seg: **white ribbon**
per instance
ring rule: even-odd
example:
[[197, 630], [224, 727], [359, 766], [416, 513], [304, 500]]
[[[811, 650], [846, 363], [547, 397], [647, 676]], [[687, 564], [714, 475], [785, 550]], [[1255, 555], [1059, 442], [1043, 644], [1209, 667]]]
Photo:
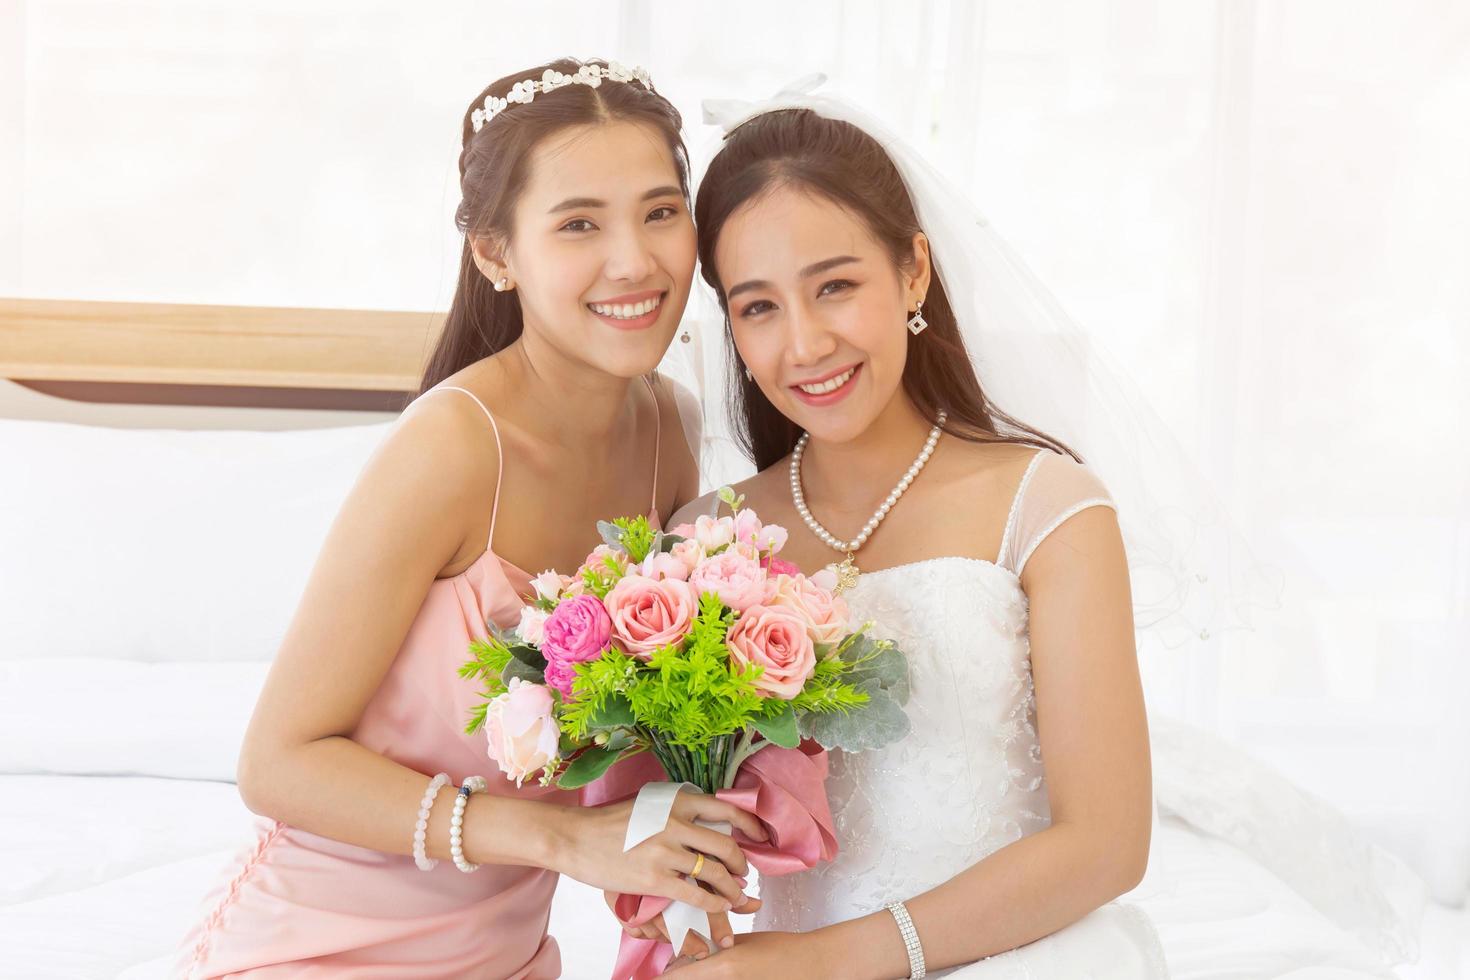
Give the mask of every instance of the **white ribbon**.
[[[655, 782], [647, 784], [641, 788], [634, 802], [625, 836], [624, 852], [628, 851], [666, 829], [677, 794], [683, 789], [697, 794], [704, 791], [690, 783]], [[691, 931], [704, 940], [711, 952], [719, 951], [709, 934], [707, 913], [682, 901], [673, 901], [663, 913], [664, 923], [677, 956], [687, 936]], [[728, 835], [732, 833], [731, 825], [724, 822], [708, 822], [696, 820], [697, 824]]]
[[813, 73], [787, 84], [767, 100], [760, 102], [751, 102], [735, 99], [707, 99], [702, 101], [703, 122], [710, 125], [719, 125], [727, 135], [740, 125], [759, 114], [796, 103], [822, 85], [828, 77], [822, 73]]

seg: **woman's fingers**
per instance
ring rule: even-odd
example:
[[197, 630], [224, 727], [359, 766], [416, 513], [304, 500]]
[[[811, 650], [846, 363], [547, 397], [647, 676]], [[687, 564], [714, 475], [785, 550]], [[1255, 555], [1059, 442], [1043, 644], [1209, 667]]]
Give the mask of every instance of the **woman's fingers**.
[[691, 930], [686, 936], [681, 948], [677, 951], [678, 955], [701, 959], [705, 957], [711, 950], [702, 937], [695, 932]]
[[700, 852], [717, 859], [734, 875], [745, 876], [749, 873], [748, 861], [737, 843], [729, 836], [718, 831], [692, 824], [671, 824], [669, 829], [674, 832], [680, 844], [692, 850]]
[[746, 896], [742, 904], [738, 904], [731, 910], [738, 914], [747, 915], [752, 914], [759, 910], [762, 905], [762, 901], [756, 897]]
[[672, 899], [684, 902], [709, 914], [723, 913], [729, 911], [734, 904], [718, 894], [711, 893], [692, 881], [679, 877], [668, 879], [664, 886], [663, 895]]
[[687, 821], [698, 819], [710, 822], [726, 822], [754, 840], [767, 841], [769, 836], [760, 821], [751, 813], [708, 794], [678, 793], [673, 815]]
[[[696, 880], [711, 889], [728, 902], [731, 908], [744, 902], [745, 898], [740, 883], [733, 878], [723, 864], [714, 860], [704, 860]], [[686, 858], [686, 873], [699, 864], [697, 855], [681, 848], [682, 853]]]
[[733, 945], [733, 930], [727, 914], [709, 915], [710, 937], [716, 948], [728, 948]]

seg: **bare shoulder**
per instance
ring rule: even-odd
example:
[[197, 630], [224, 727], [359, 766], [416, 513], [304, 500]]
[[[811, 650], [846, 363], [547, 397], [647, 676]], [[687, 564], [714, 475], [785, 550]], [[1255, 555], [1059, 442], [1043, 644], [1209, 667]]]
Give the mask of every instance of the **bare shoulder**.
[[437, 499], [465, 495], [483, 499], [486, 486], [493, 487], [500, 466], [494, 431], [485, 413], [470, 397], [458, 392], [441, 392], [418, 399], [405, 411], [375, 454], [369, 465], [372, 471], [421, 488]]

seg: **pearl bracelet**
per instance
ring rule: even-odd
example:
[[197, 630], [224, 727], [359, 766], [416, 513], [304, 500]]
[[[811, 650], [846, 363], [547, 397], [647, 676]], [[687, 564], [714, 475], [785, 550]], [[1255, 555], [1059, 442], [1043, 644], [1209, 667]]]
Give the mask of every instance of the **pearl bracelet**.
[[909, 960], [910, 972], [909, 980], [922, 980], [926, 975], [926, 966], [922, 948], [917, 931], [903, 902], [895, 902], [885, 907], [894, 917], [900, 929]]
[[487, 787], [487, 780], [482, 776], [470, 776], [461, 786], [455, 799], [450, 831], [450, 853], [457, 867], [464, 873], [470, 873], [478, 870], [479, 865], [468, 862], [464, 856], [463, 847], [463, 827], [464, 813], [470, 795], [476, 792], [484, 792]]
[[438, 865], [438, 859], [428, 859], [426, 852], [427, 829], [430, 812], [440, 789], [451, 781], [448, 773], [440, 772], [431, 780], [423, 798], [418, 813], [414, 835], [413, 856], [417, 867], [422, 871], [429, 871]]

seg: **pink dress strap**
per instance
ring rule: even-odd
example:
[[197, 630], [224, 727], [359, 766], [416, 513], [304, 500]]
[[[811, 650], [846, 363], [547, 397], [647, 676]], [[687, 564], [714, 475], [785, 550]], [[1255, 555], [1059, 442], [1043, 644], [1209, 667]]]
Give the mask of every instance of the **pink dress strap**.
[[[498, 511], [498, 502], [503, 474], [504, 462], [503, 450], [497, 424], [493, 415], [478, 396], [467, 389], [456, 386], [443, 385], [426, 392], [424, 397], [440, 391], [454, 391], [462, 393], [474, 401], [489, 421], [495, 441], [497, 452], [497, 480], [493, 499], [489, 533], [487, 537], [486, 551], [492, 551], [493, 539]], [[655, 466], [657, 465], [657, 452]]]

